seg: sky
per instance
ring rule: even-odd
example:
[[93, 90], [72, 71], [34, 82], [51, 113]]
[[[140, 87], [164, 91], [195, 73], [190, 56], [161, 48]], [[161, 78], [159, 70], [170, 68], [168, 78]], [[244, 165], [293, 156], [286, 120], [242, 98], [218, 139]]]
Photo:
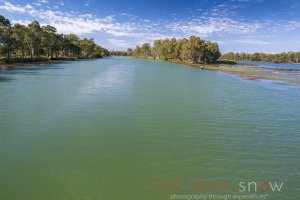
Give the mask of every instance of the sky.
[[190, 37], [194, 35], [206, 40], [218, 42], [222, 53], [231, 52], [244, 52], [249, 53], [258, 52], [275, 53], [289, 51], [300, 51], [300, 0], [229, 0], [225, 1], [217, 0], [99, 0], [37, 0], [33, 1], [5, 0], [0, 0], [0, 14], [11, 20], [12, 23], [27, 24], [35, 20], [42, 25], [49, 24], [56, 27], [59, 33], [74, 33], [81, 37], [94, 38], [96, 43], [110, 50], [125, 50], [157, 39]]

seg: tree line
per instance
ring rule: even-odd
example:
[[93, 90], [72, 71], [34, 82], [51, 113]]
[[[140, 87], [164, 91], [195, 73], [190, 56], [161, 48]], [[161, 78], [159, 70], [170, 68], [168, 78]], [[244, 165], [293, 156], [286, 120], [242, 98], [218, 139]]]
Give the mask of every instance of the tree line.
[[284, 63], [300, 63], [300, 52], [285, 52], [276, 54], [256, 53], [251, 54], [245, 53], [240, 53], [228, 52], [230, 53], [223, 54], [221, 58], [222, 59], [226, 60], [243, 61], [260, 61], [265, 62]]
[[17, 23], [13, 25], [11, 24], [10, 20], [6, 19], [4, 16], [0, 15], [0, 57], [5, 57], [6, 62], [19, 58], [25, 59], [26, 58], [48, 58], [52, 59], [65, 58], [92, 58], [101, 57], [109, 55], [108, 50], [96, 44], [93, 38], [89, 39], [85, 38], [81, 39], [75, 34], [59, 34], [54, 26], [47, 25], [42, 27], [36, 20], [26, 26]]
[[134, 49], [129, 48], [126, 52], [119, 51], [115, 51], [111, 52], [112, 55], [131, 56], [142, 58], [158, 59], [168, 61], [177, 61], [193, 63], [213, 63], [217, 61], [221, 55], [219, 48], [217, 43], [212, 42], [203, 40], [196, 36], [192, 36], [188, 39], [184, 38], [180, 39], [173, 38], [169, 39], [155, 40], [152, 45], [145, 43], [140, 46], [138, 46]]

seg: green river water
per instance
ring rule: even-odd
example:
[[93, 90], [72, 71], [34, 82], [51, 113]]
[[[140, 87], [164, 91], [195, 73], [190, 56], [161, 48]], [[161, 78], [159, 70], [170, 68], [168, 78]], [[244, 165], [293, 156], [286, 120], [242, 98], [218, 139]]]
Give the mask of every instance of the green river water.
[[[174, 194], [189, 195], [207, 195], [212, 193], [216, 195], [255, 195], [269, 199], [290, 200], [299, 199], [300, 193], [300, 90], [287, 86], [265, 81], [251, 81], [222, 73], [160, 62], [115, 57], [96, 60], [67, 62], [48, 65], [40, 65], [0, 70], [0, 200], [161, 200], [174, 198]], [[264, 181], [283, 183], [281, 192], [255, 190], [241, 192], [240, 182], [254, 182], [260, 183]], [[217, 191], [209, 186], [218, 181], [225, 185], [225, 179], [229, 182], [228, 188], [223, 187]], [[194, 190], [202, 179], [202, 190]]]

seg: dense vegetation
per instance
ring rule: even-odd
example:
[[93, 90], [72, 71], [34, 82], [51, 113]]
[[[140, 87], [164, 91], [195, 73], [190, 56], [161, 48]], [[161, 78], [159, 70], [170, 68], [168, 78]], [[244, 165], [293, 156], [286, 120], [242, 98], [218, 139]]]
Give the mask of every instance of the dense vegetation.
[[141, 46], [137, 46], [134, 50], [129, 48], [126, 52], [117, 51], [111, 52], [112, 55], [131, 56], [142, 58], [147, 58], [164, 60], [169, 61], [176, 61], [194, 63], [212, 63], [216, 62], [221, 55], [219, 48], [217, 43], [213, 43], [209, 41], [202, 40], [198, 37], [192, 36], [188, 39], [184, 38], [178, 40], [174, 38], [170, 39], [156, 40], [154, 41], [152, 47], [149, 43], [145, 43]]
[[6, 57], [1, 59], [0, 62], [4, 62], [8, 63], [13, 62], [25, 62], [44, 61], [50, 59], [59, 59], [82, 58], [94, 58], [109, 55], [108, 50], [94, 43], [94, 39], [80, 38], [74, 34], [58, 34], [55, 27], [48, 25], [42, 26], [37, 22], [35, 21], [27, 25], [16, 24], [12, 25], [8, 19], [0, 15], [0, 57]]
[[109, 54], [113, 56], [133, 56], [132, 51], [131, 47], [130, 49], [129, 47], [127, 51], [110, 51]]
[[274, 54], [258, 53], [249, 54], [245, 53], [235, 53], [231, 52], [223, 55], [222, 55], [221, 59], [227, 60], [242, 61], [261, 61], [265, 62], [284, 63], [300, 63], [300, 52], [286, 52], [278, 54]]

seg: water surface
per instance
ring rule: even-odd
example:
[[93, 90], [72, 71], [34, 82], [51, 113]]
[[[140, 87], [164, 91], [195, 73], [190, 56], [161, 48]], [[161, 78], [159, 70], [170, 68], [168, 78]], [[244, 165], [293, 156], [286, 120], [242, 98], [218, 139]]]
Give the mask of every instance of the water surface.
[[26, 200], [101, 199], [105, 200], [128, 199], [140, 199], [147, 200], [170, 199], [169, 195], [175, 192], [160, 192], [156, 185], [162, 182], [174, 182], [182, 177], [184, 193], [191, 194], [188, 185], [202, 176], [204, 181], [223, 180], [228, 177], [230, 184], [230, 193], [238, 193], [238, 181], [284, 181], [283, 190], [279, 193], [269, 193], [269, 199], [296, 199], [300, 194], [299, 168], [300, 164], [300, 94], [299, 90], [266, 82], [245, 80], [234, 76], [212, 71], [201, 70], [185, 66], [126, 58], [106, 58], [100, 60], [69, 62], [57, 64], [33, 66], [15, 69], [0, 69], [0, 199], [7, 200], [21, 199]]

